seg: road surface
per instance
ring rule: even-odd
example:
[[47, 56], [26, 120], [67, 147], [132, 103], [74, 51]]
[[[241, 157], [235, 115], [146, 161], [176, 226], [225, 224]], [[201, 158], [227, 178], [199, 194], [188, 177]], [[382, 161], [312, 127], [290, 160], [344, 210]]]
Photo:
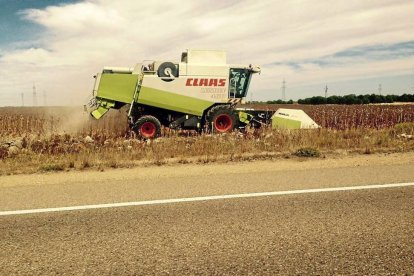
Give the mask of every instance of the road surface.
[[[410, 153], [378, 156], [359, 156], [340, 159], [332, 158], [305, 161], [297, 160], [281, 160], [224, 164], [172, 166], [98, 172], [79, 172], [0, 177], [0, 275], [23, 274], [96, 274], [100, 275], [149, 274], [363, 274], [414, 274], [414, 155]], [[101, 208], [102, 204], [139, 203], [153, 201], [148, 205]], [[387, 186], [371, 186], [391, 183], [409, 183], [404, 186], [391, 187]], [[58, 208], [53, 212], [29, 213], [44, 208]], [[62, 207], [84, 206], [83, 210], [66, 211]], [[228, 198], [224, 196], [247, 194], [252, 196]], [[28, 210], [26, 214], [9, 214], [17, 210]], [[188, 202], [162, 200], [188, 198]], [[194, 201], [198, 198], [217, 196], [209, 200]], [[288, 193], [300, 190], [296, 195]]]

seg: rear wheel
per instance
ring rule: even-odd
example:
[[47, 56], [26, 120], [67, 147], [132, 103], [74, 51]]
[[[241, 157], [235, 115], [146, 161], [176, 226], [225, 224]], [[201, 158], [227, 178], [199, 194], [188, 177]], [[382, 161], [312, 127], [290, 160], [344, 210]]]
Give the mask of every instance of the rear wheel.
[[206, 119], [206, 124], [208, 131], [211, 131], [215, 133], [226, 133], [231, 131], [238, 127], [238, 119], [233, 109], [230, 105], [219, 105], [212, 108], [207, 112]]
[[144, 115], [137, 120], [133, 127], [134, 132], [135, 131], [139, 138], [144, 139], [153, 139], [158, 137], [161, 136], [161, 124], [159, 120], [155, 117], [150, 115]]

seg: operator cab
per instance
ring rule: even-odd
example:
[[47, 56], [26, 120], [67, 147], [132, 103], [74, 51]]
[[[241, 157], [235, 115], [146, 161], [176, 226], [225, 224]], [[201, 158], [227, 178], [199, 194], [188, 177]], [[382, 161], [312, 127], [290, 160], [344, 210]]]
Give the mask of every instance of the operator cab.
[[255, 66], [249, 65], [249, 67], [230, 66], [229, 79], [229, 98], [245, 98], [249, 87], [252, 74], [256, 73], [260, 74], [261, 70], [259, 66]]
[[251, 77], [251, 71], [247, 69], [243, 68], [230, 68], [229, 85], [229, 98], [243, 98], [246, 96]]

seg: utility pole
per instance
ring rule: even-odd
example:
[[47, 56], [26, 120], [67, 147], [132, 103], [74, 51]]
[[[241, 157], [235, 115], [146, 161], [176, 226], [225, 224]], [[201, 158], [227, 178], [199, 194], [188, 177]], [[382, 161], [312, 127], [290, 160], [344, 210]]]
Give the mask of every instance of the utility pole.
[[282, 86], [282, 100], [285, 101], [286, 99], [285, 90], [286, 92], [286, 84], [285, 79], [283, 79]]
[[328, 87], [326, 84], [325, 89], [325, 100], [327, 98], [328, 92]]
[[47, 106], [47, 96], [46, 91], [43, 91], [43, 106]]
[[21, 94], [22, 108], [24, 105], [24, 93], [21, 93]]
[[37, 96], [35, 84], [33, 82], [33, 106], [37, 106]]
[[382, 86], [380, 83], [378, 89], [379, 95], [382, 95]]

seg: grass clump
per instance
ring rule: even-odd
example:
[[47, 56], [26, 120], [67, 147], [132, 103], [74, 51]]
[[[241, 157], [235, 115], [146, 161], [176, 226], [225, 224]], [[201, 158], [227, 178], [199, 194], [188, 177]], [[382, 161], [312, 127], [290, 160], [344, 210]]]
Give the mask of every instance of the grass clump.
[[92, 167], [92, 163], [89, 161], [91, 160], [85, 159], [81, 162], [80, 168], [82, 169], [86, 169]]
[[321, 155], [320, 151], [317, 149], [309, 147], [305, 148], [301, 148], [297, 150], [293, 153], [295, 156], [302, 157], [320, 157]]
[[41, 166], [40, 165], [40, 170], [43, 171], [62, 171], [66, 168], [65, 167], [63, 164], [57, 163], [47, 163], [49, 164], [45, 164]]
[[414, 122], [407, 122], [403, 123], [400, 123], [395, 125], [393, 129], [394, 133], [399, 134], [406, 134], [413, 135], [414, 133]]

